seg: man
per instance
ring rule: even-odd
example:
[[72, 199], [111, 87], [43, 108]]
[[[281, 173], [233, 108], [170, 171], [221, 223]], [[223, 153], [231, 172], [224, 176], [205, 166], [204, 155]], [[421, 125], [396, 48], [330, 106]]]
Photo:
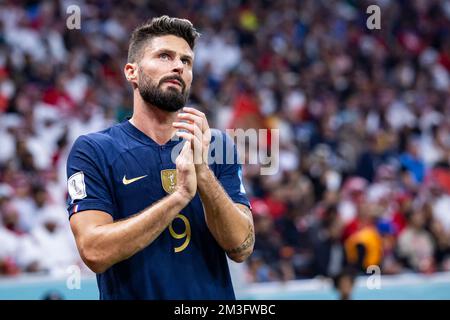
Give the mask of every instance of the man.
[[[70, 222], [80, 254], [85, 263], [96, 273], [101, 299], [235, 299], [225, 255], [235, 261], [242, 262], [252, 253], [254, 241], [254, 230], [252, 217], [241, 179], [240, 166], [236, 164], [208, 164], [206, 160], [212, 136], [205, 115], [196, 109], [183, 107], [187, 100], [193, 77], [194, 44], [198, 34], [188, 20], [162, 16], [136, 29], [131, 38], [127, 63], [124, 68], [124, 74], [133, 87], [134, 109], [132, 118], [106, 130], [79, 137], [72, 148], [67, 165]], [[184, 145], [174, 164], [172, 152], [179, 142], [177, 136], [182, 137]], [[219, 135], [224, 142], [230, 142], [224, 134]]]

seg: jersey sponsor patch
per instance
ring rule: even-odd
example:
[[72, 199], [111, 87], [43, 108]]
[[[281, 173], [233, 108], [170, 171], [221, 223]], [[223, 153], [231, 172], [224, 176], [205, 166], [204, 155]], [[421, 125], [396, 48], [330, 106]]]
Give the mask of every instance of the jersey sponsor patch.
[[77, 200], [83, 199], [87, 196], [86, 191], [86, 186], [84, 180], [84, 173], [82, 172], [78, 172], [74, 174], [68, 179], [68, 191], [72, 201]]

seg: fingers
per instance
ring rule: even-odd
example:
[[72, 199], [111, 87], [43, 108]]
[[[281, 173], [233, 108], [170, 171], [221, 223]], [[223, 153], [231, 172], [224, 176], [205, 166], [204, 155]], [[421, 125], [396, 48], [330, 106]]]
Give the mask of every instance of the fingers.
[[179, 137], [188, 141], [192, 144], [194, 144], [198, 142], [200, 143], [200, 142], [197, 137], [193, 134], [189, 132], [176, 132], [175, 134]]
[[191, 145], [191, 141], [187, 139], [185, 140], [187, 140], [183, 146], [182, 151], [181, 149], [180, 155], [182, 158], [183, 159], [189, 163], [192, 163], [193, 161], [193, 155]]
[[173, 127], [174, 127], [178, 129], [184, 129], [195, 135], [201, 134], [201, 131], [199, 127], [195, 125], [187, 123], [181, 122], [173, 122]]
[[[186, 140], [189, 144], [191, 148], [191, 150], [195, 150], [193, 151], [201, 154], [201, 142], [199, 139], [199, 138], [192, 134], [187, 132], [176, 132], [176, 135], [181, 138]], [[185, 147], [187, 146], [183, 146], [183, 150]]]
[[186, 196], [187, 200], [189, 201], [195, 196], [197, 185], [195, 168], [193, 160], [193, 154], [191, 145], [191, 141], [185, 141], [180, 153], [176, 159], [177, 181], [176, 190], [180, 192], [181, 194]]
[[196, 124], [200, 129], [203, 129], [203, 122], [201, 118], [199, 116], [191, 114], [185, 113], [181, 113], [177, 114], [177, 116], [180, 120], [189, 121], [192, 123]]
[[177, 113], [178, 120], [171, 125], [178, 130], [186, 130], [184, 131], [177, 131], [176, 135], [188, 141], [190, 141], [192, 146], [194, 163], [199, 164], [206, 162], [208, 155], [208, 150], [211, 137], [210, 129], [204, 113], [189, 107], [184, 107], [182, 113]]
[[[189, 145], [191, 149], [192, 157], [194, 164], [200, 164], [203, 162], [203, 158], [204, 156], [202, 150], [202, 144], [198, 137], [188, 132], [176, 132], [176, 135], [181, 138], [186, 140], [186, 142], [189, 142]], [[186, 144], [183, 148], [183, 150], [186, 146]]]
[[196, 109], [188, 107], [184, 107], [182, 113], [178, 113], [178, 115], [179, 119], [192, 121], [193, 122], [197, 124], [202, 130], [203, 131], [209, 128], [208, 123], [206, 117], [204, 113]]
[[191, 142], [194, 150], [200, 152], [201, 154], [202, 149], [203, 133], [199, 127], [193, 124], [186, 123], [180, 122], [174, 122], [173, 127], [180, 130], [187, 130], [185, 131], [177, 131], [176, 134], [177, 136], [185, 139]]
[[[203, 133], [199, 127], [195, 125], [187, 123], [178, 122], [174, 122], [173, 125], [173, 127], [179, 130], [186, 130], [185, 133], [189, 133], [193, 135], [196, 139], [194, 143], [196, 143], [196, 141], [200, 141], [199, 142], [203, 141]], [[188, 139], [191, 141], [194, 141], [192, 140]], [[182, 133], [183, 131], [179, 132]]]
[[180, 155], [185, 156], [190, 150], [191, 145], [191, 141], [187, 140], [183, 146], [181, 151], [180, 154]]
[[202, 118], [203, 118], [207, 119], [206, 118], [204, 113], [194, 108], [188, 107], [183, 107], [183, 111], [186, 112], [196, 115]]

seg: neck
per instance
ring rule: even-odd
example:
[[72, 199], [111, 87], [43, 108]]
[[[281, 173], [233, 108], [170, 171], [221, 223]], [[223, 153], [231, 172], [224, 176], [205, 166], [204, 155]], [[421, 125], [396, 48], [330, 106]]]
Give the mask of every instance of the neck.
[[134, 108], [133, 115], [129, 121], [138, 129], [144, 133], [160, 145], [167, 143], [174, 135], [177, 130], [171, 125], [176, 119], [177, 112], [169, 112], [162, 110], [155, 106], [149, 104], [142, 100], [142, 98], [137, 91], [134, 95]]

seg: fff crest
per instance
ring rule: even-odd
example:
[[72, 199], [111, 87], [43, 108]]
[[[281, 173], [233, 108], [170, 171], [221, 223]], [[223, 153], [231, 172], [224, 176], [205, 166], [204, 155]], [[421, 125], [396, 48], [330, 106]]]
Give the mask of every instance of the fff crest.
[[175, 191], [176, 183], [176, 169], [164, 169], [166, 170], [161, 170], [161, 178], [162, 186], [165, 191], [170, 194], [174, 192]]

